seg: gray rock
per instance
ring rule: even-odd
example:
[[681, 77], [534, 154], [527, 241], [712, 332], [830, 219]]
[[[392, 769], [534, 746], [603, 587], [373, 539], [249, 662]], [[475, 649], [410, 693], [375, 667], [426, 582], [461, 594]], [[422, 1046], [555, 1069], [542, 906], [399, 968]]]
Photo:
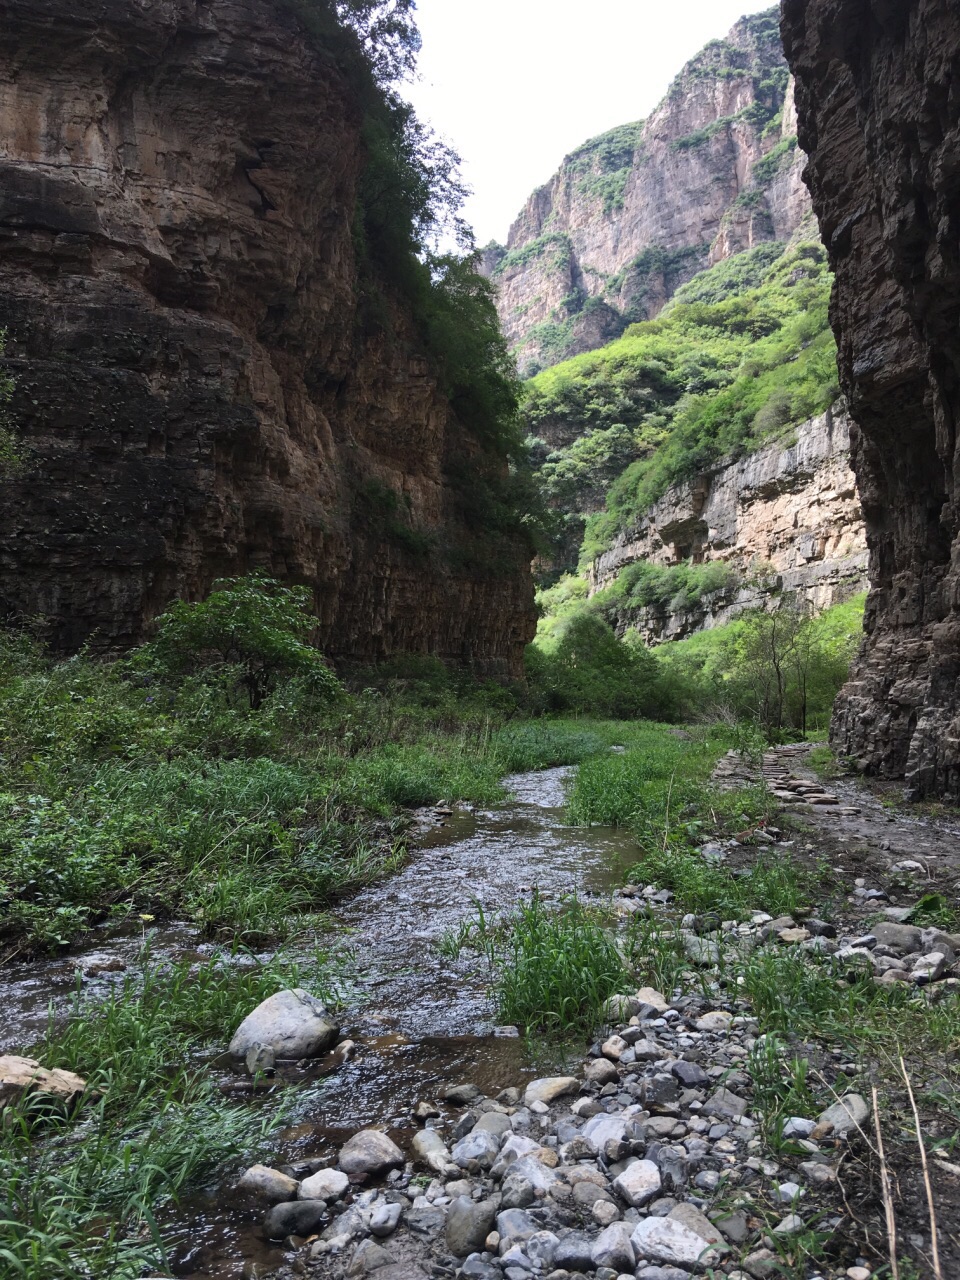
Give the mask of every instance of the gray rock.
[[398, 1227], [403, 1207], [399, 1203], [387, 1202], [381, 1202], [374, 1207], [370, 1216], [369, 1225], [371, 1233], [378, 1238], [385, 1238], [392, 1234]]
[[682, 1147], [670, 1145], [662, 1147], [657, 1160], [664, 1189], [668, 1191], [678, 1191], [685, 1187], [689, 1179], [690, 1162], [686, 1150]]
[[746, 1214], [742, 1211], [736, 1211], [716, 1220], [714, 1224], [726, 1239], [731, 1243], [736, 1245], [743, 1244], [749, 1236], [749, 1228]]
[[339, 1157], [340, 1168], [350, 1176], [374, 1176], [403, 1165], [404, 1161], [403, 1153], [387, 1135], [380, 1130], [368, 1129], [356, 1133], [341, 1149]]
[[598, 1151], [602, 1151], [608, 1141], [623, 1141], [627, 1136], [629, 1126], [631, 1133], [633, 1128], [632, 1122], [627, 1118], [621, 1115], [610, 1115], [602, 1113], [586, 1121], [582, 1131], [582, 1137], [594, 1146]]
[[650, 1160], [645, 1159], [635, 1161], [616, 1177], [613, 1184], [616, 1191], [633, 1207], [642, 1207], [660, 1193], [662, 1182], [659, 1168]]
[[413, 1233], [429, 1240], [436, 1238], [444, 1229], [447, 1213], [446, 1208], [439, 1205], [407, 1209], [405, 1216], [405, 1225]]
[[656, 1263], [675, 1265], [700, 1271], [719, 1262], [719, 1253], [699, 1235], [681, 1222], [669, 1217], [648, 1217], [637, 1224], [632, 1235], [632, 1242], [638, 1258], [645, 1258]]
[[535, 1267], [544, 1271], [550, 1271], [554, 1267], [557, 1247], [560, 1239], [551, 1231], [541, 1229], [524, 1242], [523, 1250]]
[[707, 1244], [717, 1245], [724, 1249], [723, 1237], [717, 1226], [708, 1220], [702, 1212], [693, 1205], [686, 1201], [675, 1206], [668, 1215], [669, 1220], [678, 1222], [700, 1237]]
[[595, 1265], [592, 1256], [592, 1243], [589, 1237], [579, 1232], [570, 1232], [559, 1240], [554, 1257], [554, 1268], [568, 1271], [585, 1272], [595, 1270]]
[[700, 1114], [704, 1116], [719, 1116], [727, 1118], [733, 1118], [743, 1116], [749, 1107], [746, 1101], [725, 1087], [720, 1087], [705, 1103]]
[[783, 1125], [782, 1136], [786, 1139], [809, 1138], [816, 1125], [815, 1121], [799, 1117], [791, 1117]]
[[481, 1099], [483, 1095], [479, 1088], [473, 1083], [464, 1083], [450, 1086], [441, 1093], [444, 1100], [454, 1105], [469, 1105]]
[[844, 1096], [820, 1115], [819, 1120], [821, 1124], [829, 1123], [833, 1125], [833, 1131], [836, 1136], [845, 1136], [851, 1131], [864, 1124], [870, 1114], [870, 1109], [864, 1098], [860, 1094], [852, 1093]]
[[281, 1240], [290, 1234], [307, 1235], [318, 1230], [327, 1221], [327, 1210], [324, 1202], [314, 1201], [294, 1201], [277, 1204], [267, 1212], [264, 1221], [264, 1230], [268, 1239]]
[[436, 1130], [426, 1129], [418, 1132], [414, 1137], [411, 1145], [415, 1159], [433, 1171], [442, 1175], [452, 1172], [458, 1168], [451, 1159], [450, 1153]]
[[798, 1233], [804, 1229], [804, 1221], [799, 1215], [791, 1214], [784, 1217], [777, 1225], [774, 1229], [774, 1235], [790, 1235]]
[[384, 1249], [371, 1240], [364, 1240], [357, 1247], [350, 1261], [345, 1270], [347, 1276], [353, 1277], [371, 1273], [394, 1263], [394, 1258]]
[[424, 1271], [412, 1262], [398, 1262], [391, 1265], [378, 1268], [376, 1274], [378, 1280], [428, 1280]]
[[339, 1027], [329, 1019], [324, 1004], [305, 990], [299, 988], [279, 991], [263, 1001], [242, 1022], [231, 1040], [228, 1051], [232, 1057], [243, 1059], [254, 1046], [271, 1048], [277, 1058], [295, 1059], [315, 1057], [331, 1049], [339, 1034]]
[[679, 1100], [680, 1090], [678, 1081], [671, 1073], [660, 1072], [643, 1080], [641, 1088], [643, 1100], [648, 1107], [667, 1106], [674, 1104]]
[[524, 1209], [533, 1205], [537, 1198], [535, 1187], [530, 1181], [522, 1176], [511, 1173], [503, 1181], [501, 1188], [501, 1204], [504, 1209]]
[[486, 1131], [501, 1139], [512, 1127], [511, 1117], [502, 1112], [490, 1111], [483, 1115], [474, 1127], [473, 1132]]
[[446, 1224], [446, 1242], [449, 1250], [455, 1257], [463, 1257], [483, 1250], [486, 1238], [493, 1226], [496, 1215], [496, 1204], [490, 1200], [475, 1202], [464, 1196], [454, 1199], [448, 1210]]
[[591, 1251], [591, 1258], [596, 1267], [610, 1267], [618, 1273], [633, 1272], [636, 1260], [635, 1252], [631, 1242], [632, 1224], [624, 1222], [615, 1222], [602, 1231], [593, 1244]]
[[885, 921], [874, 925], [873, 932], [878, 944], [884, 945], [901, 954], [905, 954], [919, 950], [922, 943], [922, 934], [919, 928], [907, 924]]
[[938, 980], [946, 970], [948, 962], [947, 956], [942, 951], [932, 951], [922, 956], [915, 962], [911, 971], [911, 980], [923, 984]]
[[245, 1055], [245, 1065], [248, 1072], [251, 1076], [263, 1075], [268, 1076], [275, 1074], [276, 1060], [276, 1054], [272, 1047], [257, 1043], [250, 1046]]
[[791, 1204], [799, 1197], [803, 1194], [803, 1190], [797, 1182], [788, 1181], [779, 1184], [774, 1193], [774, 1198], [784, 1204]]
[[695, 1063], [680, 1059], [671, 1063], [670, 1072], [685, 1086], [689, 1088], [697, 1088], [706, 1086], [711, 1083], [709, 1075], [699, 1066]]
[[349, 1179], [346, 1173], [333, 1169], [320, 1169], [301, 1183], [298, 1192], [298, 1198], [302, 1200], [313, 1200], [334, 1201], [344, 1194], [349, 1185]]
[[583, 1073], [585, 1080], [601, 1086], [618, 1081], [619, 1077], [618, 1069], [614, 1062], [606, 1058], [591, 1059], [584, 1067]]
[[247, 1169], [237, 1183], [237, 1190], [253, 1193], [263, 1200], [273, 1203], [279, 1203], [296, 1199], [299, 1185], [297, 1180], [267, 1166], [257, 1164]]
[[500, 1139], [497, 1135], [486, 1130], [475, 1128], [472, 1132], [455, 1144], [451, 1152], [452, 1159], [459, 1167], [474, 1173], [491, 1169], [497, 1158], [500, 1147]]
[[502, 1179], [508, 1171], [511, 1165], [520, 1158], [535, 1152], [539, 1149], [539, 1144], [529, 1137], [514, 1133], [505, 1139], [501, 1145], [499, 1155], [492, 1168], [491, 1175], [496, 1180]]
[[502, 1254], [515, 1244], [522, 1243], [533, 1235], [539, 1230], [539, 1226], [529, 1214], [520, 1209], [508, 1209], [498, 1213], [496, 1217], [496, 1229], [500, 1237], [499, 1252]]
[[625, 995], [615, 995], [608, 998], [603, 1007], [603, 1017], [606, 1022], [613, 1024], [623, 1024], [629, 1022], [630, 1018], [638, 1014], [642, 1006], [642, 1001], [635, 996]]

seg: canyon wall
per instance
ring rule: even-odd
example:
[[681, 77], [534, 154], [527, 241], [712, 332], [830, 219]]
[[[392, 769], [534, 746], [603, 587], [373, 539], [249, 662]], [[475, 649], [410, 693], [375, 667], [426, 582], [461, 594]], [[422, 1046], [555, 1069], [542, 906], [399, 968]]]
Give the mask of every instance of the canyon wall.
[[784, 47], [796, 78], [800, 144], [810, 157], [806, 176], [836, 277], [831, 318], [839, 341], [841, 377], [855, 424], [852, 434], [853, 461], [866, 522], [872, 588], [867, 605], [865, 642], [849, 682], [838, 699], [832, 733], [834, 746], [872, 774], [906, 779], [910, 795], [960, 799], [960, 443], [960, 15], [954, 0], [783, 0]]
[[497, 674], [517, 674], [534, 624], [528, 544], [512, 530], [497, 534], [482, 505], [484, 489], [503, 480], [506, 465], [456, 418], [439, 385], [403, 295], [359, 271], [354, 223], [364, 152], [357, 89], [321, 42], [305, 33], [293, 5], [264, 0], [90, 0], [0, 0], [0, 327], [8, 331], [5, 365], [17, 380], [13, 419], [28, 448], [26, 473], [0, 484], [0, 607], [8, 620], [45, 616], [54, 645], [67, 651], [87, 642], [108, 650], [132, 644], [173, 596], [200, 597], [216, 577], [258, 569], [314, 588], [321, 644], [333, 655], [368, 660], [402, 650], [426, 651]]
[[628, 565], [639, 563], [660, 566], [688, 563], [724, 565], [729, 581], [691, 603], [662, 602], [619, 607], [618, 628], [636, 627], [650, 644], [679, 639], [695, 631], [727, 623], [746, 608], [774, 604], [783, 592], [816, 612], [847, 599], [866, 588], [867, 552], [862, 514], [849, 461], [850, 423], [842, 408], [801, 424], [790, 446], [775, 443], [743, 458], [733, 460], [668, 491], [632, 530], [625, 531], [595, 563], [591, 575], [591, 594], [610, 586]]
[[738, 21], [726, 39], [711, 42], [676, 78], [663, 101], [646, 121], [622, 126], [590, 141], [566, 157], [557, 175], [533, 193], [510, 230], [507, 246], [488, 245], [484, 266], [498, 286], [501, 321], [524, 375], [616, 338], [629, 323], [654, 317], [679, 286], [704, 267], [769, 239], [787, 240], [810, 215], [809, 197], [800, 177], [804, 159], [797, 149], [793, 95], [781, 48], [775, 9]]

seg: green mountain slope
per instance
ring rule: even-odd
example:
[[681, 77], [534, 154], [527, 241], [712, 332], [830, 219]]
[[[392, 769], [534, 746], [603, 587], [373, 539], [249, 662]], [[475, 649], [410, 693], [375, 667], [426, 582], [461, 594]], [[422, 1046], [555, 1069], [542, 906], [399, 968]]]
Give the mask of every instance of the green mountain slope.
[[826, 318], [831, 281], [821, 245], [768, 243], [714, 265], [683, 286], [657, 319], [632, 325], [618, 341], [545, 370], [526, 384], [523, 412], [544, 493], [557, 516], [553, 557], [545, 575], [550, 579], [579, 561], [584, 568], [670, 486], [714, 465], [721, 457], [745, 453], [790, 432], [791, 427], [824, 410], [837, 397], [836, 346]]

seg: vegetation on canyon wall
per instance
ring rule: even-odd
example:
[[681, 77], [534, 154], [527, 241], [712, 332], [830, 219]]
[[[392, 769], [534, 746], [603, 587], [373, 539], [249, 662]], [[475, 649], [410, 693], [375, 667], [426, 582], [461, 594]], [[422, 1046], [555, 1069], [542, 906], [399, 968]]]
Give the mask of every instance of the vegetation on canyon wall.
[[[649, 577], [661, 581], [661, 573], [626, 574], [612, 588], [588, 598], [586, 580], [569, 575], [539, 596], [543, 616], [536, 641], [527, 652], [531, 687], [548, 709], [585, 712], [595, 705], [610, 714], [639, 714], [682, 723], [705, 718], [756, 725], [772, 741], [826, 730], [835, 696], [844, 681], [862, 635], [863, 595], [814, 615], [785, 598], [774, 609], [750, 608], [732, 622], [649, 650], [634, 630], [619, 639], [605, 617], [607, 611], [617, 614], [617, 588], [636, 578], [642, 590]], [[663, 578], [684, 581], [682, 591], [717, 589], [723, 565], [710, 565], [664, 571]]]
[[[633, 325], [615, 342], [540, 373], [525, 386], [523, 413], [546, 498], [558, 515], [557, 548], [569, 548], [588, 516], [580, 560], [584, 567], [671, 485], [690, 477], [726, 456], [747, 453], [828, 407], [838, 396], [835, 343], [827, 321], [830, 281], [825, 252], [820, 245], [768, 243], [717, 264], [682, 287], [656, 320]], [[561, 442], [551, 448], [543, 438]]]

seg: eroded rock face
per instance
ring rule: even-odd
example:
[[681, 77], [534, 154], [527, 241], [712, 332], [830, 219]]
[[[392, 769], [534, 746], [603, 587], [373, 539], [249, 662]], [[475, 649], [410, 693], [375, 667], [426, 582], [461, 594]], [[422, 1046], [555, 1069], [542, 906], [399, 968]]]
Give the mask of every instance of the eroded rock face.
[[501, 320], [523, 372], [599, 346], [619, 336], [626, 324], [655, 316], [680, 285], [711, 263], [769, 240], [786, 240], [810, 214], [809, 198], [800, 178], [804, 159], [796, 149], [796, 119], [773, 10], [738, 21], [724, 41], [713, 41], [681, 71], [662, 102], [646, 121], [625, 125], [585, 144], [569, 155], [551, 181], [534, 192], [510, 230], [506, 247], [489, 246], [485, 266], [498, 285]]
[[648, 510], [635, 527], [622, 533], [592, 567], [591, 590], [606, 588], [630, 564], [640, 562], [666, 566], [691, 558], [697, 563], [724, 565], [730, 571], [730, 582], [680, 609], [670, 603], [633, 608], [623, 605], [619, 625], [637, 627], [649, 643], [681, 638], [695, 631], [724, 624], [746, 608], [764, 605], [775, 607], [782, 591], [818, 612], [866, 588], [867, 553], [864, 524], [849, 458], [850, 419], [841, 406], [799, 425], [795, 442], [786, 448], [778, 442], [672, 488]]
[[836, 277], [832, 316], [840, 350], [840, 373], [856, 426], [852, 434], [853, 460], [866, 521], [872, 589], [866, 610], [866, 643], [837, 705], [832, 732], [835, 747], [876, 775], [906, 779], [914, 794], [960, 796], [960, 517], [957, 488], [960, 403], [960, 143], [960, 17], [952, 0], [783, 0], [784, 47], [796, 78], [800, 143], [810, 158], [806, 176]]
[[371, 660], [398, 650], [429, 651], [497, 673], [517, 672], [534, 624], [526, 545], [494, 535], [476, 514], [466, 523], [476, 462], [496, 466], [454, 418], [420, 346], [404, 301], [386, 293], [387, 326], [365, 322], [352, 228], [363, 155], [357, 96], [332, 59], [300, 29], [292, 6], [265, 0], [156, 1], [7, 0], [0, 63], [0, 328], [7, 328], [7, 362], [18, 383], [13, 415], [32, 452], [28, 474], [4, 485], [0, 529], [0, 602], [9, 617], [48, 616], [55, 644], [67, 650], [89, 639], [113, 649], [139, 640], [146, 622], [176, 596], [199, 598], [217, 576], [260, 569], [315, 588], [322, 644], [331, 654]]

